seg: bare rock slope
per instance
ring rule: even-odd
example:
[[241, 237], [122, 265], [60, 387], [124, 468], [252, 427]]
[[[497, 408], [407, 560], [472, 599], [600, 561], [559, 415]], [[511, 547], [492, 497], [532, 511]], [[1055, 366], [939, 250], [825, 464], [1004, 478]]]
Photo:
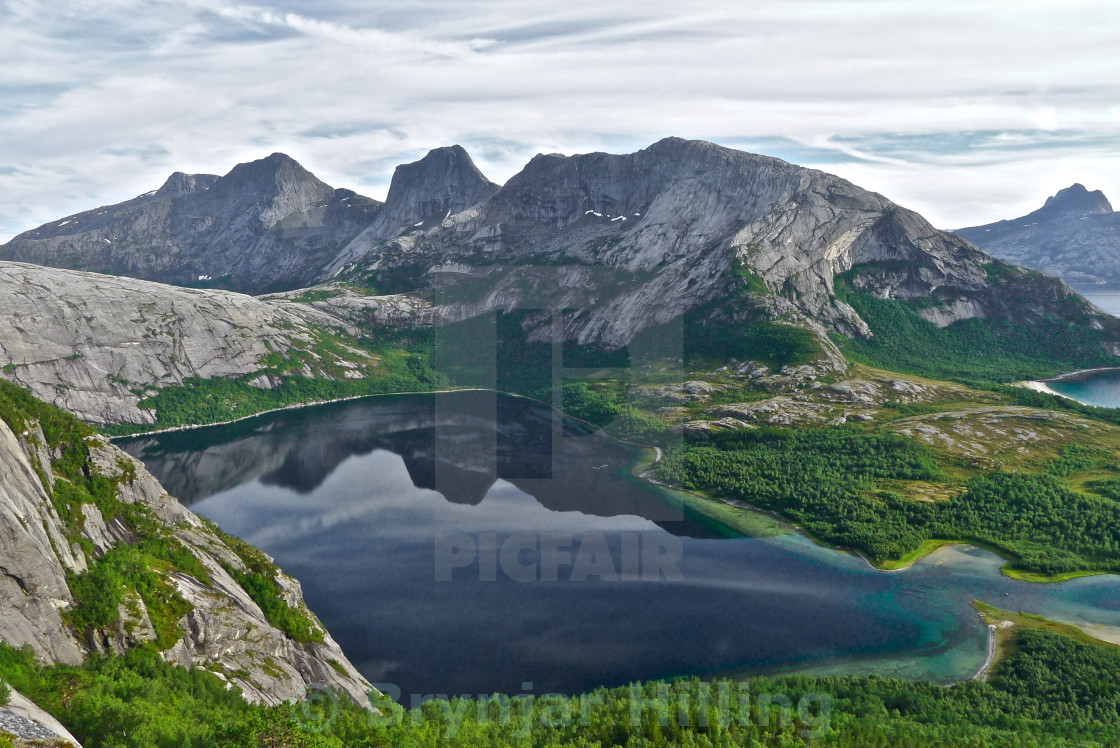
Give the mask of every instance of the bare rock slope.
[[[145, 393], [161, 387], [181, 384], [188, 378], [236, 377], [267, 370], [267, 357], [288, 355], [295, 347], [311, 349], [326, 329], [353, 329], [347, 321], [312, 305], [292, 302], [282, 297], [270, 302], [228, 291], [184, 289], [143, 281], [13, 263], [0, 263], [0, 365], [4, 377], [26, 386], [40, 399], [62, 408], [91, 423], [152, 423], [155, 415], [139, 405]], [[352, 320], [366, 313], [387, 320], [399, 310], [406, 317], [419, 310], [419, 304], [402, 303], [397, 298], [357, 298], [347, 310]], [[350, 378], [374, 375], [378, 362], [358, 349], [322, 353], [318, 362], [344, 368]], [[305, 376], [335, 376], [308, 365]]]

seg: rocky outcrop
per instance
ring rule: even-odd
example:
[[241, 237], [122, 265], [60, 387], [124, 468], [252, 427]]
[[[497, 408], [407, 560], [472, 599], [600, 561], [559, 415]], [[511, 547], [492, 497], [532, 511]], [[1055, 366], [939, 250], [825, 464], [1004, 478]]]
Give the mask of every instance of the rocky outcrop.
[[[183, 289], [143, 281], [10, 263], [0, 263], [0, 368], [4, 377], [28, 387], [37, 397], [93, 423], [152, 423], [155, 414], [139, 405], [146, 392], [183, 382], [188, 378], [238, 377], [268, 370], [269, 357], [285, 358], [295, 348], [312, 348], [325, 330], [355, 331], [350, 321], [316, 306], [280, 299], [270, 302], [226, 291]], [[350, 320], [404, 318], [421, 311], [421, 302], [395, 304], [393, 300], [356, 296], [344, 307]], [[357, 349], [345, 353], [341, 361], [357, 376], [376, 374], [376, 361]], [[319, 362], [325, 366], [339, 354], [321, 350]], [[330, 371], [313, 369], [305, 373], [331, 377]], [[390, 310], [404, 306], [396, 315]]]
[[[197, 517], [169, 495], [141, 464], [97, 435], [84, 439], [88, 457], [83, 470], [104, 476], [117, 486], [116, 499], [154, 521], [158, 530], [145, 529], [175, 538], [198, 562], [206, 575], [193, 575], [174, 568], [157, 570], [190, 607], [178, 621], [179, 640], [162, 652], [165, 661], [209, 670], [238, 688], [250, 700], [273, 704], [303, 697], [309, 684], [324, 684], [367, 706], [369, 686], [304, 604], [298, 582], [271, 566], [269, 559], [253, 549], [256, 573], [265, 562], [286, 605], [300, 611], [320, 634], [298, 642], [275, 625], [232, 575], [249, 570], [245, 549], [230, 546], [213, 525]], [[76, 664], [93, 652], [125, 649], [157, 638], [143, 601], [134, 591], [126, 594], [119, 621], [97, 631], [76, 632], [62, 615], [75, 604], [66, 573], [81, 575], [114, 548], [139, 541], [138, 531], [117, 515], [108, 521], [91, 502], [80, 506], [81, 521], [69, 526], [61, 519], [50, 496], [51, 459], [44, 459], [44, 439], [36, 424], [28, 424], [18, 436], [5, 421], [0, 421], [0, 616], [0, 640], [16, 646], [30, 646], [42, 662]], [[82, 547], [74, 533], [94, 542]]]
[[252, 293], [283, 290], [310, 285], [334, 256], [373, 221], [381, 204], [353, 192], [328, 186], [287, 156], [277, 153], [259, 161], [238, 165], [225, 176], [173, 174], [161, 188], [121, 204], [99, 208], [62, 219], [21, 234], [0, 248], [0, 260], [18, 261], [139, 278], [186, 286], [217, 287]]
[[434, 149], [419, 161], [398, 166], [394, 174], [385, 203], [370, 225], [339, 254], [323, 272], [322, 277], [329, 279], [348, 263], [376, 248], [379, 243], [422, 228], [440, 224], [452, 215], [483, 201], [500, 188], [489, 181], [476, 166], [465, 149], [458, 145]]
[[13, 742], [16, 748], [83, 748], [78, 740], [56, 719], [17, 691], [11, 690], [8, 702], [0, 706], [0, 737], [9, 736], [14, 738]]
[[1058, 276], [1071, 283], [1120, 282], [1120, 212], [1115, 212], [1102, 191], [1090, 191], [1080, 184], [1075, 184], [1047, 199], [1043, 207], [1023, 217], [957, 230], [956, 234], [976, 244], [992, 255], [1011, 262]]
[[67, 572], [80, 572], [86, 569], [85, 557], [67, 538], [61, 521], [51, 502], [49, 489], [42, 476], [50, 475], [49, 464], [37, 448], [45, 443], [41, 431], [29, 428], [18, 435], [0, 420], [0, 555], [0, 639], [15, 646], [30, 645], [41, 660], [71, 664], [80, 663], [85, 655], [76, 635], [63, 625], [61, 614], [73, 601], [66, 577]]

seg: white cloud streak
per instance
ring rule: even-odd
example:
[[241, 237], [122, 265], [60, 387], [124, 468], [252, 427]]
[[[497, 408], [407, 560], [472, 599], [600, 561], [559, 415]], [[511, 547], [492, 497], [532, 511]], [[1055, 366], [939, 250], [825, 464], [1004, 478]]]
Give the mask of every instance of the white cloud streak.
[[549, 0], [528, 5], [507, 0], [425, 0], [388, 4], [335, 0], [285, 0], [268, 5], [211, 0], [5, 0], [0, 9], [0, 239], [65, 214], [132, 197], [159, 185], [172, 170], [225, 173], [234, 163], [285, 150], [329, 183], [383, 198], [393, 167], [439, 145], [463, 143], [493, 180], [504, 181], [536, 152], [629, 151], [667, 135], [706, 138], [830, 170], [918, 210], [943, 227], [956, 227], [1021, 214], [1075, 180], [1120, 199], [1120, 18], [1108, 2], [918, 2], [911, 0], [775, 0], [753, 3]]

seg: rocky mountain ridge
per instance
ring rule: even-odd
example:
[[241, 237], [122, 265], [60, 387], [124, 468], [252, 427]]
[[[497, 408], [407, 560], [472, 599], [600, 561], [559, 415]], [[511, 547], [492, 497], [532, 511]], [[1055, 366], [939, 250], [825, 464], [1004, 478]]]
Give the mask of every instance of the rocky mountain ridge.
[[[316, 350], [318, 342], [335, 329], [357, 333], [352, 322], [312, 305], [280, 299], [268, 301], [227, 291], [184, 289], [138, 280], [12, 263], [0, 263], [0, 369], [3, 377], [24, 385], [41, 399], [96, 424], [154, 422], [155, 415], [139, 403], [158, 388], [183, 384], [188, 378], [233, 378], [260, 372], [256, 385], [271, 388], [270, 361], [310, 350], [310, 361], [292, 372], [306, 376], [359, 378], [376, 375], [379, 363], [367, 352], [350, 346]], [[388, 320], [418, 316], [423, 304], [408, 298], [355, 296], [344, 310], [351, 319]]]
[[935, 228], [919, 215], [837, 177], [772, 158], [737, 151], [706, 142], [667, 138], [633, 154], [539, 155], [490, 197], [435, 224], [423, 223], [376, 245], [348, 246], [338, 276], [387, 290], [426, 295], [450, 318], [469, 317], [485, 311], [551, 307], [580, 310], [564, 319], [565, 337], [585, 344], [620, 347], [639, 332], [732, 296], [748, 285], [757, 298], [756, 318], [820, 325], [846, 335], [870, 336], [871, 330], [852, 308], [835, 297], [835, 277], [849, 272], [855, 289], [884, 298], [921, 302], [920, 314], [941, 327], [968, 318], [1023, 316], [1023, 309], [1002, 287], [1006, 276], [1015, 276], [1016, 292], [1035, 302], [1028, 313], [1043, 318], [1073, 292], [1051, 279], [993, 270], [995, 261], [972, 244]]
[[1080, 184], [1075, 184], [1047, 199], [1043, 207], [1023, 217], [984, 225], [960, 229], [953, 232], [1001, 259], [1058, 276], [1071, 283], [1120, 283], [1120, 212], [1115, 212], [1102, 191], [1090, 191]]

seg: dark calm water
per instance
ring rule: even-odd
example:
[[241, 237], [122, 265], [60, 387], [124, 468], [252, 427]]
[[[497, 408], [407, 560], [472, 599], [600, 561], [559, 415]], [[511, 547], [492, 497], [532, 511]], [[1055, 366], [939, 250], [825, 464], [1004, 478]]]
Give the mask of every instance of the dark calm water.
[[[971, 676], [985, 660], [987, 632], [967, 603], [973, 598], [1074, 622], [1120, 627], [1120, 577], [1094, 577], [1056, 585], [1030, 585], [1001, 577], [998, 558], [975, 549], [947, 548], [904, 572], [878, 573], [857, 557], [818, 547], [795, 532], [748, 539], [683, 512], [664, 492], [628, 478], [632, 450], [589, 432], [536, 403], [485, 392], [375, 398], [275, 414], [232, 425], [142, 438], [122, 444], [192, 509], [275, 556], [280, 565], [303, 582], [307, 600], [360, 670], [374, 683], [393, 683], [406, 694], [447, 694], [580, 692], [601, 685], [680, 675], [771, 671], [873, 672], [947, 682]], [[570, 535], [572, 552], [551, 566], [532, 551], [514, 552], [511, 563], [533, 569], [538, 581], [516, 581], [489, 561], [509, 539], [553, 543]], [[672, 579], [642, 580], [642, 543], [656, 553], [681, 552]], [[474, 541], [481, 549], [470, 564], [448, 568], [447, 538]], [[573, 580], [576, 566], [600, 573]], [[441, 567], [452, 580], [436, 580]]]

